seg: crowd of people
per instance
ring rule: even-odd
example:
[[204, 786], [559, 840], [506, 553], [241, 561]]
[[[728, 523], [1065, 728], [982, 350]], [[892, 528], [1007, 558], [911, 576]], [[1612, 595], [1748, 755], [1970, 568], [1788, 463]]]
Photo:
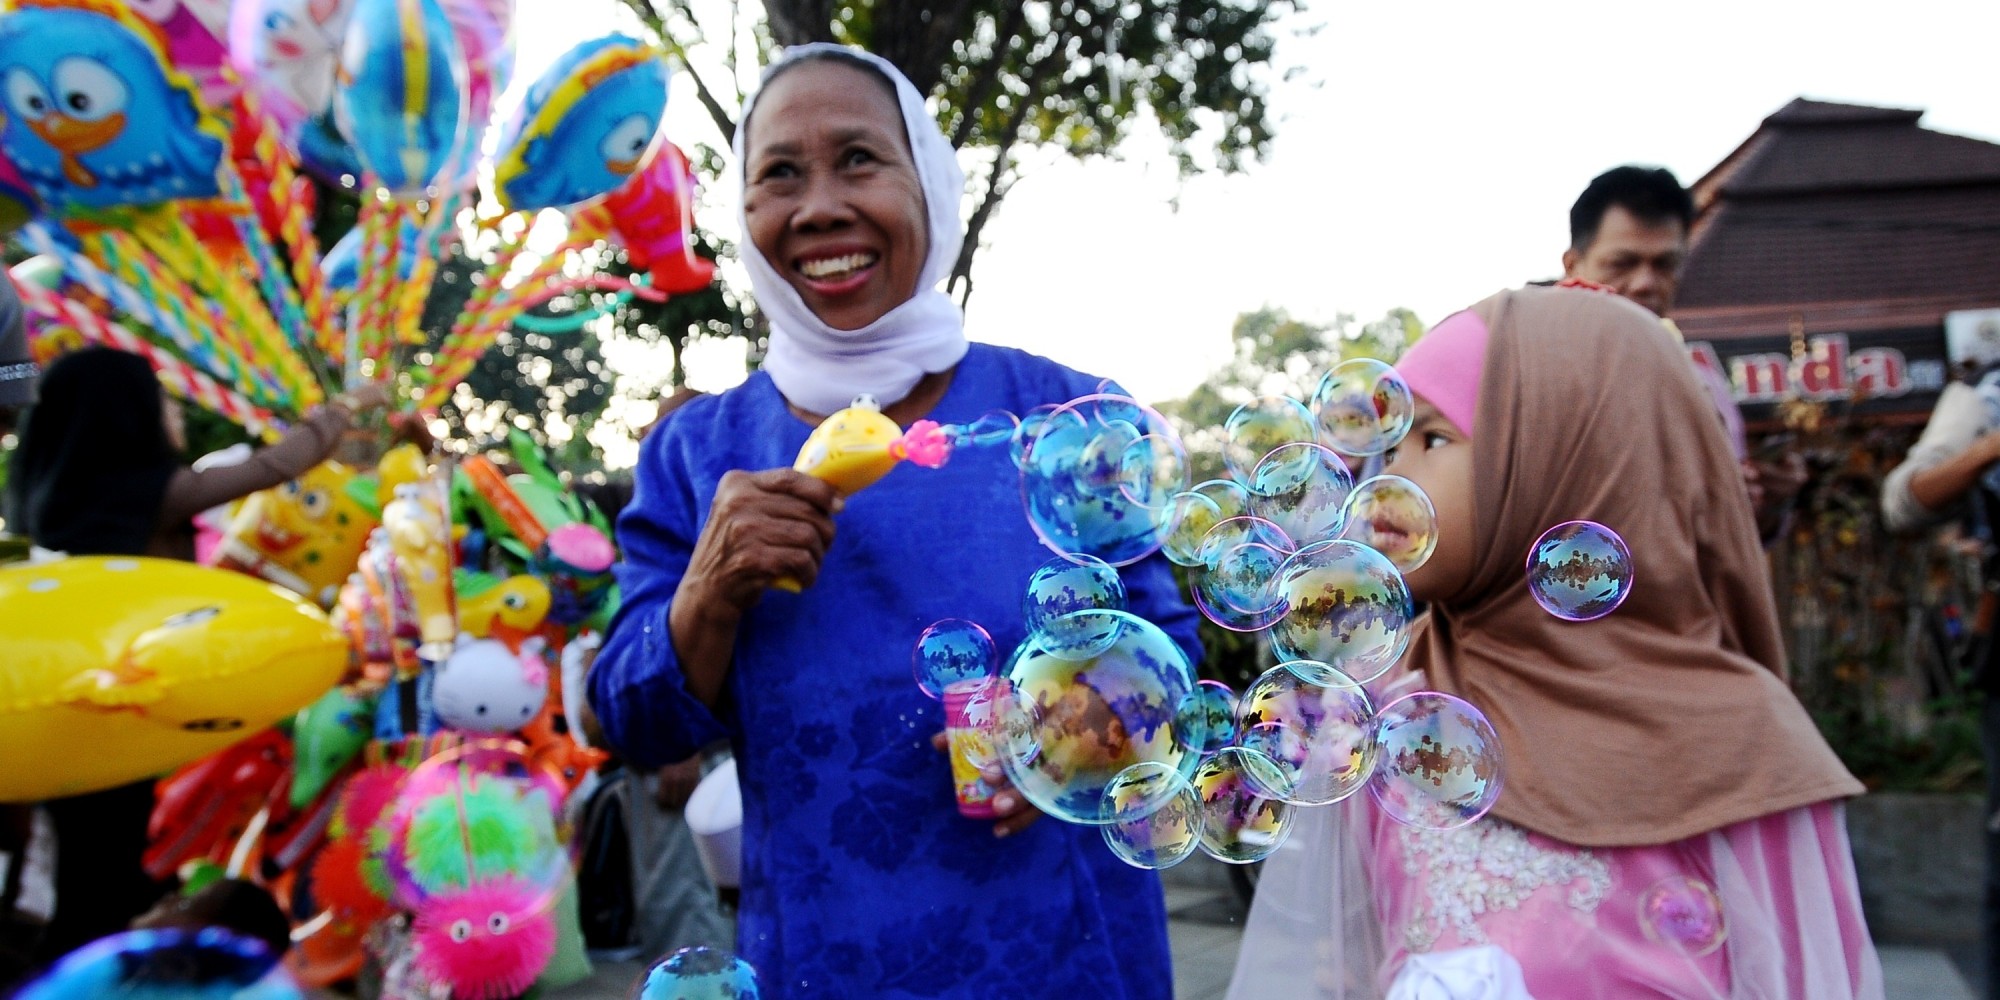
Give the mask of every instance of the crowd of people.
[[[962, 171], [919, 92], [886, 60], [835, 45], [793, 48], [768, 67], [735, 135], [745, 267], [771, 336], [763, 368], [726, 393], [677, 396], [645, 438], [629, 502], [615, 501], [623, 604], [588, 668], [574, 723], [619, 756], [590, 798], [585, 879], [626, 888], [627, 919], [586, 912], [601, 945], [654, 955], [686, 943], [734, 946], [774, 996], [1160, 998], [1174, 995], [1160, 879], [1107, 853], [1093, 827], [1048, 821], [997, 773], [992, 821], [960, 817], [940, 736], [947, 720], [911, 683], [909, 637], [944, 617], [991, 622], [1000, 649], [1022, 642], [1020, 585], [1050, 554], [1027, 525], [1005, 449], [969, 450], [930, 475], [893, 477], [853, 497], [791, 467], [809, 433], [825, 417], [869, 395], [894, 422], [969, 423], [993, 409], [1022, 413], [1097, 391], [1102, 379], [1024, 352], [967, 341], [959, 308], [939, 287], [960, 255]], [[1288, 848], [1268, 862], [1230, 989], [1233, 997], [1882, 997], [1881, 971], [1863, 916], [1841, 804], [1862, 792], [1793, 695], [1763, 545], [1780, 533], [1805, 476], [1799, 457], [1752, 458], [1730, 387], [1690, 364], [1669, 321], [1694, 207], [1667, 171], [1622, 166], [1595, 179], [1573, 208], [1563, 280], [1501, 292], [1441, 321], [1397, 363], [1417, 403], [1416, 423], [1380, 469], [1420, 485], [1437, 509], [1437, 550], [1407, 581], [1428, 611], [1402, 664], [1371, 686], [1379, 700], [1422, 688], [1459, 695], [1487, 712], [1507, 753], [1507, 787], [1491, 815], [1451, 832], [1397, 825], [1367, 800], [1301, 813]], [[9, 526], [50, 552], [192, 559], [194, 513], [297, 476], [329, 455], [355, 417], [389, 405], [378, 391], [336, 398], [246, 463], [198, 472], [182, 464], [178, 414], [144, 360], [89, 348], [42, 372], [8, 476]], [[225, 922], [288, 945], [250, 889], [232, 882], [148, 915], [163, 893], [139, 866], [153, 786], [143, 783], [43, 804], [54, 825], [56, 908], [38, 962], [139, 921]], [[1991, 495], [1983, 478], [2000, 458], [2000, 416], [1969, 386], [1954, 385], [1882, 499], [1889, 525], [1913, 530]], [[1641, 582], [1618, 612], [1584, 633], [1542, 612], [1530, 597], [1519, 557], [1551, 523], [1580, 519], [1619, 524]], [[741, 893], [732, 931], [674, 818], [696, 780], [731, 756], [743, 796]], [[1702, 955], [1660, 946], [1635, 915], [1648, 889], [1677, 876], [1713, 886], [1732, 927], [1728, 945]], [[1194, 615], [1162, 555], [1121, 568], [1131, 609], [1201, 660]], [[0, 416], [29, 401], [17, 323], [0, 324]], [[965, 551], [970, 572], [940, 574], [935, 553]], [[1583, 584], [1601, 568], [1571, 561], [1557, 575]], [[950, 520], [909, 516], [949, 506]]]

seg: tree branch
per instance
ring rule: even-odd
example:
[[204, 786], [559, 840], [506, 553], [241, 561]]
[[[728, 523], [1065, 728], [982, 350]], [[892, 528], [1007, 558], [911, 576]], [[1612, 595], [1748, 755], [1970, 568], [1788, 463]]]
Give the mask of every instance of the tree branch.
[[665, 17], [655, 8], [650, 0], [624, 0], [624, 4], [654, 33], [661, 43], [680, 63], [684, 72], [694, 83], [697, 98], [707, 110], [726, 143], [733, 143], [736, 124], [731, 113], [723, 107], [695, 69], [684, 48], [673, 35]]
[[993, 97], [993, 89], [997, 86], [1013, 40], [1019, 32], [1024, 17], [1025, 3], [1006, 3], [1006, 20], [998, 26], [993, 57], [981, 70], [968, 89], [966, 102], [960, 110], [960, 117], [950, 137], [950, 143], [953, 149], [961, 148], [969, 138], [978, 116], [978, 111]]
[[[980, 235], [995, 209], [1011, 188], [1011, 150], [1018, 138], [1030, 108], [1037, 106], [1038, 101], [1022, 100], [1012, 108], [997, 143], [993, 166], [984, 195], [968, 222], [966, 234], [947, 286], [948, 292], [962, 287], [961, 308], [969, 299], [970, 289], [969, 275], [973, 259], [979, 248]], [[1031, 94], [1036, 91], [1055, 61], [1052, 55], [1044, 55], [1030, 66], [1026, 81]]]

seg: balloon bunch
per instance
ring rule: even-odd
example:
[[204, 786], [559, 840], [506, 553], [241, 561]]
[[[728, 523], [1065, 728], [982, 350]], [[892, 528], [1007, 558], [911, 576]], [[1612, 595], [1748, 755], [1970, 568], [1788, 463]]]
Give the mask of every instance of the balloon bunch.
[[[170, 391], [267, 437], [345, 384], [394, 378], [425, 409], [444, 401], [494, 341], [533, 305], [585, 287], [656, 299], [705, 287], [714, 267], [691, 252], [692, 175], [685, 158], [659, 135], [669, 76], [660, 51], [618, 34], [580, 45], [528, 86], [518, 114], [496, 122], [496, 97], [512, 78], [514, 0], [151, 0], [20, 0], [0, 17], [0, 69], [11, 81], [0, 126], [0, 224], [38, 258], [14, 270], [42, 354], [80, 343], [104, 343], [148, 357]], [[496, 231], [502, 241], [465, 307], [433, 354], [419, 324], [442, 255], [454, 241]], [[649, 272], [643, 279], [561, 279], [568, 253], [619, 235]], [[307, 174], [361, 194], [360, 219], [348, 238], [323, 254], [315, 233], [315, 189]], [[545, 208], [570, 213], [569, 235], [557, 250], [519, 268], [530, 223]], [[508, 214], [474, 224], [480, 167], [493, 174], [493, 196]], [[602, 309], [540, 319], [536, 329], [576, 329]], [[482, 162], [483, 137], [498, 151]]]

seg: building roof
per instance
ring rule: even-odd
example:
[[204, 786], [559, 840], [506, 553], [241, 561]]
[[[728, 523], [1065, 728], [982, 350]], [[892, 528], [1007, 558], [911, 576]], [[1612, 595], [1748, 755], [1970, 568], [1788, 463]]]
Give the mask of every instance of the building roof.
[[2000, 304], [2000, 145], [1922, 128], [1922, 111], [1829, 103], [1800, 98], [1765, 119], [1755, 133], [1692, 187], [1698, 211], [1676, 308], [1696, 310], [1788, 304], [1924, 299]]

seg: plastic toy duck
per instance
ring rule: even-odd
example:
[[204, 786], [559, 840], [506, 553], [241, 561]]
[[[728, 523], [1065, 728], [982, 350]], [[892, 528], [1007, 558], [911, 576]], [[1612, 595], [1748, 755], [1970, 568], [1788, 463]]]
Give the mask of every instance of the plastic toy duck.
[[[929, 468], [939, 467], [950, 457], [950, 436], [936, 423], [925, 419], [914, 423], [906, 433], [881, 412], [880, 404], [870, 395], [858, 396], [849, 407], [830, 415], [808, 436], [792, 468], [833, 485], [840, 497], [847, 497], [878, 481], [905, 459]], [[795, 593], [801, 589], [797, 581], [787, 578], [776, 581], [773, 588]]]

